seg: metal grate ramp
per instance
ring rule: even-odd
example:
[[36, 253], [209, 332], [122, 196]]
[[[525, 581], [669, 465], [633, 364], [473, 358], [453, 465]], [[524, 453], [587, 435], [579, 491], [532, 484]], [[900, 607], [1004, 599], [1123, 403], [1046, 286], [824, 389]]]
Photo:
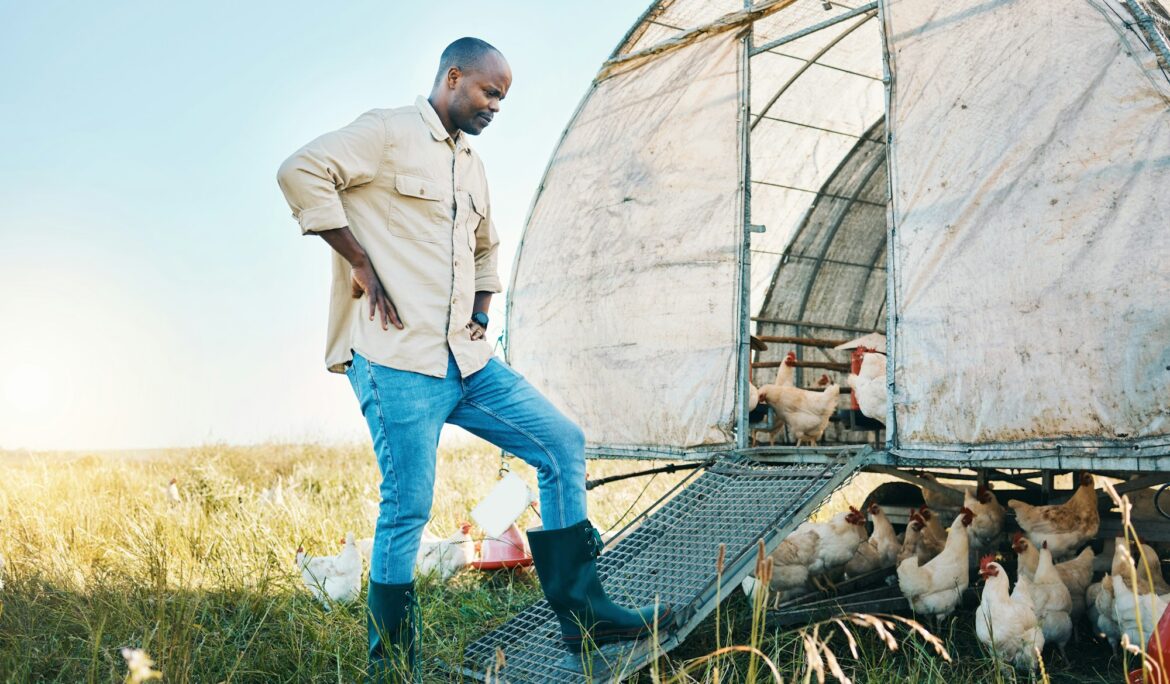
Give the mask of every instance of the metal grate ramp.
[[[738, 456], [719, 461], [659, 508], [598, 559], [599, 573], [611, 598], [626, 605], [670, 604], [675, 610], [674, 624], [660, 630], [658, 654], [673, 649], [716, 607], [716, 559], [720, 542], [727, 545], [721, 593], [725, 598], [754, 566], [756, 541], [762, 538], [770, 550], [858, 469], [868, 448], [858, 452], [843, 452], [826, 464], [766, 464]], [[630, 675], [649, 663], [655, 654], [651, 640], [610, 644], [586, 656], [564, 649], [553, 613], [543, 599], [466, 648], [462, 674], [481, 680], [496, 660], [497, 649], [503, 650], [506, 664], [492, 680], [515, 684], [554, 682], [610, 682]]]

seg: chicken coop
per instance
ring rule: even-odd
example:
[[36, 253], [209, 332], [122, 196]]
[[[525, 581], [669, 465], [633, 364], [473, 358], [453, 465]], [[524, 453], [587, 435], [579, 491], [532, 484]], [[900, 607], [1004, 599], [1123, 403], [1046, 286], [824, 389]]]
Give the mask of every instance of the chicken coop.
[[[854, 474], [865, 469], [901, 479], [873, 495], [892, 505], [919, 485], [945, 496], [964, 480], [1006, 482], [1037, 503], [1067, 499], [1061, 476], [1081, 470], [1119, 478], [1122, 491], [1157, 493], [1170, 478], [1170, 210], [1165, 194], [1170, 185], [1170, 20], [1159, 0], [1080, 0], [1064, 3], [1017, 0], [884, 0], [869, 3], [810, 0], [656, 0], [600, 68], [554, 151], [530, 211], [510, 282], [506, 332], [506, 358], [584, 429], [591, 458], [685, 459], [697, 466], [676, 492], [643, 515], [598, 559], [608, 587], [631, 603], [668, 602], [679, 608], [657, 649], [677, 646], [720, 600], [713, 563], [721, 543], [727, 547], [724, 587], [734, 587], [754, 566], [756, 539], [771, 549]], [[467, 648], [467, 674], [482, 673], [502, 647], [507, 681], [588, 681], [618, 678], [649, 662], [650, 646], [638, 643], [588, 664], [560, 649], [552, 613], [542, 601]], [[756, 388], [769, 382], [792, 351], [795, 386], [812, 389], [823, 373], [841, 389], [829, 424], [814, 446], [794, 446], [789, 434], [753, 447], [753, 431], [774, 432], [775, 415], [753, 424], [748, 414]], [[884, 340], [886, 413], [861, 422], [849, 398], [850, 341], [864, 336]]]

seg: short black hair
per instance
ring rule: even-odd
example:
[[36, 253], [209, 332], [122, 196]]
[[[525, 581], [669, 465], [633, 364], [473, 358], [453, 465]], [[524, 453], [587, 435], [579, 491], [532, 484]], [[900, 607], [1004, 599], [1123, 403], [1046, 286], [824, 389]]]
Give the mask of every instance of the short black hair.
[[493, 53], [502, 56], [499, 50], [485, 41], [472, 37], [462, 37], [449, 44], [441, 54], [439, 67], [435, 80], [436, 84], [443, 79], [451, 67], [457, 67], [462, 71], [468, 71], [473, 70], [480, 65], [486, 56]]

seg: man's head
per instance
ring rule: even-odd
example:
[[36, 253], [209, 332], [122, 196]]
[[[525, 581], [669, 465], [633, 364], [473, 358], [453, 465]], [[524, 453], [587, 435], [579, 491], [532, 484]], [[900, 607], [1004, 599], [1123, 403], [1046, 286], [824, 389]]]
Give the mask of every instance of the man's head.
[[509, 66], [501, 53], [491, 45], [477, 38], [465, 37], [452, 42], [442, 53], [439, 68], [429, 100], [450, 134], [460, 130], [472, 135], [478, 135], [491, 121], [510, 87], [512, 78]]

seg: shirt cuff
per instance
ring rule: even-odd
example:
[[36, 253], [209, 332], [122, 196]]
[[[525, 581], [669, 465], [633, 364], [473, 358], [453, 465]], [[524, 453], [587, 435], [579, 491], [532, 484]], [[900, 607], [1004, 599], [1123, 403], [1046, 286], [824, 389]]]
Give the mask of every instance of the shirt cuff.
[[318, 232], [342, 228], [349, 224], [340, 200], [328, 204], [300, 211], [298, 219], [303, 235], [312, 232]]
[[475, 281], [475, 291], [480, 292], [499, 293], [503, 289], [500, 281], [497, 275], [493, 274], [477, 274]]

